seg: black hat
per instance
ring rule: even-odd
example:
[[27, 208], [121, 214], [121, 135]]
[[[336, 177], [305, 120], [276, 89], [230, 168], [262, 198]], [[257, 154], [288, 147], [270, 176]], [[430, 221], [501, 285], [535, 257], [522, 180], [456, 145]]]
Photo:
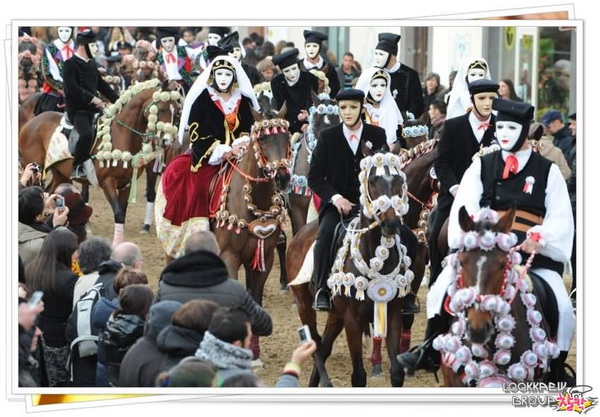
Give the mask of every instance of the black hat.
[[305, 43], [315, 43], [321, 46], [322, 42], [328, 39], [328, 36], [325, 34], [320, 32], [307, 30], [304, 30], [303, 34], [305, 39]]
[[218, 46], [224, 49], [231, 48], [232, 51], [235, 48], [241, 48], [239, 41], [239, 34], [236, 30], [234, 32], [218, 41]]
[[349, 100], [358, 101], [362, 103], [364, 101], [365, 97], [365, 93], [361, 90], [353, 88], [349, 88], [351, 89], [345, 89], [340, 91], [336, 96], [336, 101], [338, 102], [342, 100]]
[[534, 107], [529, 104], [510, 100], [498, 99], [494, 99], [492, 103], [492, 109], [497, 110], [496, 122], [509, 121], [522, 125], [522, 130], [518, 139], [513, 147], [506, 151], [513, 152], [518, 151], [523, 145], [529, 133], [532, 120], [534, 116]]
[[392, 55], [398, 55], [398, 44], [401, 38], [401, 35], [390, 33], [380, 33], [378, 36], [378, 43], [375, 48], [376, 49], [385, 51]]
[[530, 123], [534, 116], [534, 107], [529, 104], [510, 100], [498, 99], [493, 99], [492, 108], [497, 111], [496, 121], [512, 121], [521, 124]]
[[231, 29], [228, 27], [210, 27], [208, 33], [211, 33], [216, 34], [222, 37], [223, 37], [230, 32]]
[[272, 60], [273, 64], [278, 66], [282, 70], [298, 62], [298, 58], [297, 58], [299, 51], [296, 47], [290, 50], [277, 55], [273, 56]]
[[571, 113], [573, 114], [568, 115], [568, 119], [575, 120], [576, 120], [576, 112]]
[[469, 92], [471, 96], [481, 93], [486, 92], [493, 92], [497, 93], [499, 88], [499, 84], [494, 81], [487, 79], [483, 78], [471, 82], [468, 86]]
[[176, 27], [158, 27], [157, 30], [157, 47], [159, 47], [162, 38], [170, 37], [174, 37], [177, 42], [179, 35], [179, 29]]
[[225, 48], [218, 46], [209, 45], [206, 49], [206, 56], [207, 60], [209, 63], [213, 61], [217, 56], [225, 55], [226, 56], [231, 52], [233, 52], [233, 49], [229, 47]]
[[77, 35], [76, 40], [76, 44], [79, 45], [86, 45], [90, 43], [96, 42], [96, 36], [94, 32], [90, 30], [85, 30]]

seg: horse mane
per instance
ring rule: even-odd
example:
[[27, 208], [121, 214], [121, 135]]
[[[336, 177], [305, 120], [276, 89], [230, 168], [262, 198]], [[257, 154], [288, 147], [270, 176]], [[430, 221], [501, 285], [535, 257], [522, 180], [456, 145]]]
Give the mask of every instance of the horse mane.
[[407, 150], [403, 149], [401, 155], [400, 155], [402, 162], [403, 167], [409, 163], [413, 160], [418, 158], [431, 152], [437, 144], [439, 140], [434, 138], [418, 144], [411, 148]]

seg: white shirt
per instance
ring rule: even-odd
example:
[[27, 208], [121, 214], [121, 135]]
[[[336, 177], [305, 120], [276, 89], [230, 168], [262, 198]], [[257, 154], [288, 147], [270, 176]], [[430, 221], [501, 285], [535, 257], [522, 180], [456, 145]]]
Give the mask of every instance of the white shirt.
[[[348, 144], [354, 155], [356, 155], [358, 148], [363, 129], [363, 124], [361, 121], [360, 127], [355, 130], [350, 130], [344, 123], [342, 127], [344, 135]], [[357, 140], [351, 140], [351, 135], [356, 135]]]
[[[173, 48], [172, 52], [168, 52], [164, 50], [162, 52], [164, 60], [164, 63], [168, 79], [171, 80], [180, 80], [183, 78], [179, 72], [177, 48]], [[174, 62], [169, 62], [168, 56], [172, 54], [174, 58]]]
[[472, 128], [475, 137], [480, 144], [482, 140], [484, 135], [484, 134], [487, 129], [482, 128], [480, 129], [480, 125], [489, 124], [491, 119], [491, 115], [484, 121], [479, 121], [472, 110], [469, 114], [468, 118]]
[[318, 54], [318, 59], [316, 63], [312, 63], [306, 58], [303, 59], [303, 64], [306, 69], [306, 70], [310, 71], [311, 69], [315, 69], [319, 70], [323, 67], [324, 62], [323, 58], [319, 55]]

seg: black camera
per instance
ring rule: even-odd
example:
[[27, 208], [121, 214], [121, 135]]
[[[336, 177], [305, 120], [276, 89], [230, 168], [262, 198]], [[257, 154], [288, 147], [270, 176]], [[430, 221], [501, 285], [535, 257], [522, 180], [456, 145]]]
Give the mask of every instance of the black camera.
[[34, 174], [38, 174], [41, 170], [41, 168], [39, 164], [35, 163], [33, 163], [32, 170]]

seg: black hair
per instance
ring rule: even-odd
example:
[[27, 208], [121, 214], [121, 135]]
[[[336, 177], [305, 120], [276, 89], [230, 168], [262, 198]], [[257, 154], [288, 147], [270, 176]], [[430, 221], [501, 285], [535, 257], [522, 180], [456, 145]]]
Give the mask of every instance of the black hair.
[[236, 341], [244, 341], [248, 335], [248, 328], [247, 324], [251, 324], [251, 317], [245, 310], [239, 307], [218, 308], [213, 315], [208, 330], [213, 336], [222, 341], [231, 344]]
[[19, 213], [18, 221], [27, 225], [31, 225], [36, 222], [36, 217], [44, 212], [44, 190], [38, 186], [23, 187], [19, 192]]

